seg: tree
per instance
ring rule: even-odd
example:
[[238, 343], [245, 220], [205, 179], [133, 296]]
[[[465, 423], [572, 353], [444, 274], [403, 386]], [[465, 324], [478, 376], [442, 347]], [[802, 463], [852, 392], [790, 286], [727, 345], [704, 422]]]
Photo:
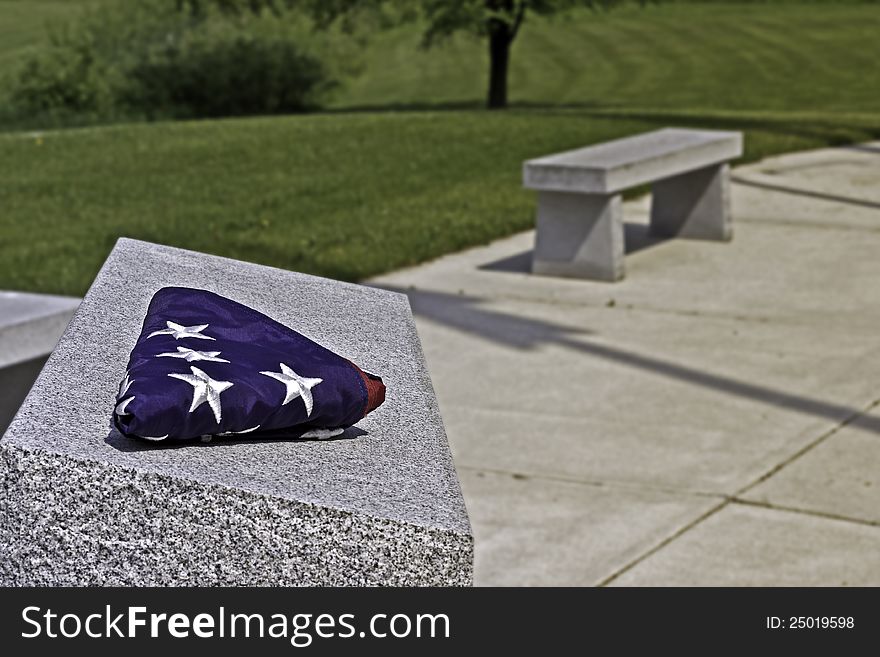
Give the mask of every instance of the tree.
[[197, 15], [207, 3], [228, 12], [269, 10], [278, 13], [285, 9], [301, 9], [311, 16], [318, 28], [326, 28], [338, 22], [349, 32], [362, 20], [369, 19], [384, 27], [405, 22], [422, 21], [426, 24], [422, 45], [429, 47], [457, 32], [466, 32], [487, 39], [490, 63], [487, 108], [498, 109], [506, 107], [508, 102], [508, 77], [512, 44], [528, 14], [551, 15], [578, 7], [607, 7], [622, 0], [177, 0], [179, 7], [186, 7]]
[[430, 45], [436, 40], [460, 31], [470, 32], [486, 39], [488, 43], [490, 65], [487, 104], [488, 109], [499, 109], [508, 106], [508, 77], [512, 44], [529, 12], [540, 15], [551, 15], [580, 6], [593, 8], [613, 4], [615, 0], [421, 0], [422, 10], [428, 25], [424, 37], [424, 45]]

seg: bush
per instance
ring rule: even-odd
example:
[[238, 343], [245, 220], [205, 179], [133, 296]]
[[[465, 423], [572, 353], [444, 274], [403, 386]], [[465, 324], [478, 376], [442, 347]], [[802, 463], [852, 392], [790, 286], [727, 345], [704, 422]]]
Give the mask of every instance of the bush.
[[152, 45], [127, 73], [128, 81], [123, 97], [124, 105], [149, 115], [157, 113], [178, 116], [210, 117], [234, 115], [265, 114], [300, 111], [316, 106], [320, 95], [332, 85], [322, 62], [289, 40], [278, 36], [244, 32], [223, 24], [184, 33], [180, 38], [170, 38], [159, 44]]
[[90, 114], [107, 114], [114, 103], [111, 78], [104, 69], [103, 62], [88, 32], [73, 33], [69, 28], [51, 32], [49, 46], [28, 57], [11, 85], [11, 102], [23, 114], [50, 114], [67, 113]]
[[15, 109], [22, 115], [120, 117], [185, 118], [293, 112], [315, 107], [334, 84], [335, 75], [318, 52], [322, 43], [305, 28], [302, 20], [289, 13], [279, 17], [271, 14], [227, 16], [217, 12], [204, 12], [197, 16], [179, 11], [176, 0], [116, 0], [89, 11], [76, 23], [52, 29], [47, 47], [28, 57], [11, 83], [10, 98]]

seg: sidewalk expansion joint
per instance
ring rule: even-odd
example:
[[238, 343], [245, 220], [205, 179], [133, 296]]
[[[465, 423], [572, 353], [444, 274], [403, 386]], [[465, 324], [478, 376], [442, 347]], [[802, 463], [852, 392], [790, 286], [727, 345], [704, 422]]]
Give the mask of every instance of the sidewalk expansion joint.
[[857, 518], [828, 512], [774, 504], [773, 503], [737, 498], [731, 498], [730, 503], [766, 509], [779, 512], [810, 516], [833, 521], [850, 523], [873, 527], [880, 527], [880, 521], [875, 521]]
[[859, 419], [868, 415], [871, 411], [880, 406], [880, 399], [876, 399], [860, 411], [856, 411], [784, 460], [773, 467], [755, 480], [735, 493], [732, 498], [738, 498], [765, 481], [827, 440], [844, 428]]
[[730, 504], [730, 499], [728, 498], [705, 512], [670, 535], [645, 552], [597, 583], [596, 587], [605, 587], [636, 566], [652, 556], [690, 530], [718, 512]]
[[740, 496], [777, 473], [782, 469], [837, 433], [843, 428], [864, 416], [880, 405], [880, 398], [868, 405], [861, 411], [855, 412], [808, 444], [790, 457], [731, 496], [727, 497], [720, 503], [675, 532], [604, 579], [596, 584], [600, 587], [606, 586], [680, 537], [707, 519], [733, 503], [744, 504], [782, 511], [791, 512], [875, 527], [880, 526], [880, 523], [862, 520], [825, 513], [793, 508], [775, 506], [741, 499]]
[[767, 191], [805, 197], [810, 199], [828, 203], [854, 205], [874, 209], [880, 209], [880, 203], [871, 200], [814, 191], [775, 180], [767, 174], [751, 174], [750, 178], [735, 174], [731, 176], [731, 183], [762, 189]]
[[759, 219], [739, 218], [736, 223], [748, 224], [751, 227], [778, 227], [804, 229], [813, 229], [823, 231], [860, 232], [873, 234], [880, 233], [880, 226], [875, 227], [869, 226], [862, 226], [850, 224], [833, 224], [814, 221], [801, 221], [793, 219], [788, 220], [784, 219], [773, 219], [765, 218]]

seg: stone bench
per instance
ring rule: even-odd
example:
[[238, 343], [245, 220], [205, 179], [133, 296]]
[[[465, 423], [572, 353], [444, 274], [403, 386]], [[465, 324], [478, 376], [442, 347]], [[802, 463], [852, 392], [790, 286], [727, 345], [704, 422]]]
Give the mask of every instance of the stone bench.
[[[0, 541], [0, 585], [471, 585], [474, 540], [432, 386], [405, 295], [122, 238], [113, 250], [0, 444]], [[338, 439], [322, 441], [220, 439], [175, 446], [158, 446], [124, 437], [111, 427], [114, 399], [151, 296], [162, 287], [178, 285], [207, 289], [249, 305], [312, 338], [384, 378], [388, 391], [386, 403]]]
[[0, 436], [5, 430], [21, 404], [79, 304], [80, 299], [48, 295], [0, 291]]
[[651, 231], [656, 236], [726, 241], [731, 238], [729, 202], [729, 161], [742, 155], [742, 133], [668, 128], [631, 137], [526, 161], [524, 165], [524, 187], [538, 191], [537, 229], [532, 271], [537, 274], [614, 281], [624, 276], [624, 238], [621, 191], [652, 182]]

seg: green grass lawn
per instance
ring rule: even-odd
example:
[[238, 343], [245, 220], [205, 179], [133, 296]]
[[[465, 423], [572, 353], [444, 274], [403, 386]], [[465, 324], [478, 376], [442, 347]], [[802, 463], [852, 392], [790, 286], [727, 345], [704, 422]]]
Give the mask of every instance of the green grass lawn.
[[[608, 12], [581, 11], [547, 20], [527, 21], [512, 49], [510, 97], [513, 104], [599, 108], [779, 111], [803, 109], [842, 112], [880, 112], [880, 4], [805, 3], [694, 4], [669, 2], [644, 7], [629, 4]], [[487, 56], [483, 42], [464, 36], [428, 52], [418, 50], [419, 33], [402, 29], [377, 36], [365, 57], [367, 72], [334, 101], [340, 106], [478, 105], [483, 102]]]
[[[677, 4], [601, 15], [578, 14], [575, 20], [528, 24], [515, 48], [511, 85], [514, 109], [504, 112], [452, 108], [480, 104], [485, 66], [481, 46], [462, 38], [431, 54], [414, 51], [418, 36], [402, 30], [379, 36], [367, 52], [365, 74], [334, 101], [336, 110], [315, 115], [236, 120], [125, 125], [45, 132], [42, 136], [11, 132], [0, 135], [0, 288], [82, 295], [117, 237], [127, 236], [349, 280], [416, 263], [525, 228], [533, 222], [534, 197], [519, 187], [522, 159], [669, 125], [746, 129], [747, 158], [880, 136], [880, 87], [876, 63], [880, 58], [880, 6], [873, 5], [718, 6]], [[386, 111], [410, 105], [411, 111]]]

